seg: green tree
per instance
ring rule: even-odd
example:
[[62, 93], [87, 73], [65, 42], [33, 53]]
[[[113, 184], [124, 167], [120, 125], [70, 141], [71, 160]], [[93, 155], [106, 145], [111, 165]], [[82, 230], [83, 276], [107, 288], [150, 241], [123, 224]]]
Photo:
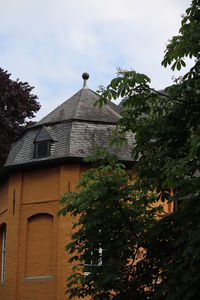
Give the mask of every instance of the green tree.
[[[64, 215], [69, 212], [73, 217], [77, 217], [73, 227], [74, 231], [71, 243], [67, 245], [66, 249], [72, 254], [70, 262], [74, 264], [73, 273], [68, 279], [68, 286], [69, 299], [73, 299], [74, 295], [83, 298], [90, 295], [92, 299], [132, 299], [133, 296], [137, 295], [143, 298], [145, 294], [144, 289], [141, 285], [142, 272], [142, 268], [141, 264], [135, 265], [135, 261], [140, 260], [144, 255], [143, 246], [146, 234], [156, 222], [155, 216], [158, 216], [162, 211], [162, 207], [153, 205], [155, 198], [154, 193], [147, 193], [136, 190], [132, 182], [132, 174], [127, 174], [124, 165], [117, 162], [115, 157], [100, 148], [99, 151], [87, 158], [87, 162], [91, 163], [97, 161], [94, 167], [84, 174], [81, 179], [79, 184], [80, 192], [75, 192], [67, 193], [63, 196], [62, 203], [64, 206], [60, 213]], [[135, 280], [136, 269], [138, 274], [138, 280]], [[153, 292], [149, 290], [148, 294]], [[144, 213], [148, 210], [148, 214]]]
[[9, 73], [0, 68], [0, 168], [2, 167], [6, 159], [11, 145], [22, 133], [24, 129], [29, 123], [28, 119], [34, 118], [34, 113], [38, 111], [40, 107], [39, 103], [37, 101], [38, 97], [30, 92], [34, 89], [26, 82], [22, 82], [18, 80], [12, 80]]
[[[162, 65], [166, 68], [169, 64], [173, 70], [185, 67], [185, 58], [188, 56], [194, 60], [194, 65], [184, 76], [175, 80], [173, 85], [160, 92], [151, 87], [149, 78], [132, 70], [128, 71], [119, 70], [117, 75], [106, 88], [100, 88], [101, 98], [98, 104], [103, 105], [108, 101], [120, 97], [124, 98], [122, 117], [118, 123], [117, 128], [120, 138], [111, 142], [125, 143], [125, 133], [131, 131], [135, 136], [135, 142], [133, 146], [132, 153], [135, 163], [134, 169], [137, 175], [134, 181], [129, 181], [124, 173], [124, 167], [114, 162], [110, 163], [100, 159], [101, 164], [84, 175], [80, 183], [81, 191], [64, 195], [62, 202], [64, 206], [62, 213], [81, 216], [77, 224], [78, 229], [72, 237], [72, 242], [66, 247], [72, 255], [71, 262], [76, 261], [73, 275], [68, 278], [68, 291], [72, 297], [76, 295], [80, 298], [88, 294], [94, 299], [200, 299], [199, 289], [200, 281], [199, 273], [200, 247], [200, 208], [199, 204], [200, 196], [200, 95], [200, 0], [193, 0], [183, 17], [179, 34], [171, 39], [166, 49]], [[96, 253], [91, 249], [97, 249], [103, 244], [102, 264], [91, 269], [88, 276], [83, 275], [85, 264]], [[174, 201], [176, 210], [169, 216], [163, 213], [160, 207], [156, 208], [151, 204], [156, 204], [159, 199], [163, 200]], [[99, 260], [97, 251], [95, 261]], [[97, 155], [98, 160], [102, 156]], [[173, 195], [169, 192], [173, 189]]]

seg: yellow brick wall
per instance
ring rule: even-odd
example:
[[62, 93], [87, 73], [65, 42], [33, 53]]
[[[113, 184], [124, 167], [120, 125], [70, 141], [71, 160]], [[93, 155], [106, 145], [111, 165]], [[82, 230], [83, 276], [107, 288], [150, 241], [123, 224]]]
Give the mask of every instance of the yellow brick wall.
[[[73, 220], [69, 216], [57, 218], [57, 213], [59, 209], [59, 197], [67, 190], [74, 191], [82, 173], [86, 171], [87, 167], [77, 164], [69, 163], [61, 166], [14, 173], [10, 174], [9, 181], [0, 182], [0, 225], [5, 222], [7, 225], [6, 276], [5, 282], [0, 284], [0, 300], [63, 300], [68, 298], [64, 296], [66, 285], [66, 279], [71, 273], [71, 265], [67, 263], [69, 256], [65, 250], [65, 246], [70, 240]], [[53, 222], [51, 224], [43, 220], [32, 227], [29, 226], [28, 219], [37, 214], [49, 214], [52, 218]], [[46, 250], [46, 254], [51, 256], [51, 261], [40, 252], [45, 252], [45, 247], [51, 247]], [[171, 204], [166, 206], [166, 211], [170, 212], [172, 208]], [[47, 230], [49, 231], [46, 238], [44, 235]], [[32, 237], [31, 242], [29, 235], [29, 233]], [[39, 276], [47, 276], [42, 278]]]
[[7, 204], [8, 196], [8, 180], [2, 180], [0, 183], [0, 215], [7, 210], [8, 207], [7, 206], [8, 202]]
[[[0, 284], [0, 300], [63, 300], [68, 298], [64, 295], [66, 286], [66, 278], [71, 272], [71, 266], [66, 262], [69, 258], [65, 250], [66, 244], [70, 241], [72, 221], [69, 216], [57, 218], [57, 213], [60, 207], [59, 202], [60, 195], [69, 189], [73, 192], [80, 178], [81, 168], [80, 164], [67, 164], [59, 167], [52, 167], [30, 171], [17, 172], [10, 175], [9, 181], [0, 183], [0, 224], [5, 222], [7, 226], [6, 273], [6, 278], [5, 282]], [[38, 214], [48, 214], [52, 216], [53, 222], [49, 227], [49, 223], [43, 220], [31, 227], [28, 221], [30, 217]], [[46, 254], [51, 255], [51, 261], [40, 254], [49, 244], [51, 249], [47, 249]], [[51, 232], [46, 240], [42, 242], [45, 232], [50, 229]], [[37, 263], [37, 257], [42, 261]], [[29, 236], [33, 236], [29, 242]], [[32, 232], [36, 230], [38, 234]], [[33, 246], [35, 252], [33, 253]], [[51, 242], [46, 241], [51, 240]]]

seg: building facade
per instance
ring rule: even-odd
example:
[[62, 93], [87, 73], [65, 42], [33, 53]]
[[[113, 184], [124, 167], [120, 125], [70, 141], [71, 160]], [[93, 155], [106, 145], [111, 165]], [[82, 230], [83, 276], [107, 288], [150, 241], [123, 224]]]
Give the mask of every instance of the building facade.
[[82, 173], [90, 167], [84, 163], [83, 158], [97, 145], [101, 145], [118, 154], [120, 160], [126, 163], [132, 163], [131, 154], [132, 134], [128, 135], [128, 144], [121, 149], [110, 148], [109, 141], [116, 124], [120, 117], [120, 107], [112, 103], [108, 104], [101, 109], [94, 107], [94, 103], [98, 100], [99, 96], [87, 87], [86, 82], [89, 74], [83, 74], [84, 84], [82, 89], [33, 126], [27, 129], [17, 142], [12, 145], [10, 152], [0, 177], [0, 296], [0, 300], [61, 300], [68, 299], [65, 295], [66, 279], [71, 272], [71, 265], [67, 262], [69, 258], [64, 246], [70, 241], [72, 221], [69, 216], [58, 218], [57, 213], [59, 209], [59, 198], [64, 192], [75, 190]]

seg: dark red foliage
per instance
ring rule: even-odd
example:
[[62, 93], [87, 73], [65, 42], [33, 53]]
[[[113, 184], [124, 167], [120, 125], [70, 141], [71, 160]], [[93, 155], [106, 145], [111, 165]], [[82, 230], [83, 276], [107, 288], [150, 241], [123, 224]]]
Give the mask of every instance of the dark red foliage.
[[23, 132], [30, 120], [34, 117], [36, 112], [40, 109], [40, 105], [38, 101], [37, 102], [38, 96], [31, 94], [33, 88], [26, 82], [20, 82], [19, 79], [15, 80], [10, 79], [10, 74], [6, 71], [0, 68], [0, 169], [5, 162], [7, 156], [11, 145]]

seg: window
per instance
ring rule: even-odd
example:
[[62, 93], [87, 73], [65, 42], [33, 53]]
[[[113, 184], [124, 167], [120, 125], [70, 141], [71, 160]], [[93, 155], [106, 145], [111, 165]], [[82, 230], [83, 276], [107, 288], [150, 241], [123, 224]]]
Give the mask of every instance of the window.
[[[90, 243], [86, 243], [85, 248], [85, 260], [84, 275], [89, 275], [92, 269], [98, 267], [102, 266], [103, 262], [103, 254], [105, 250], [106, 249], [103, 249], [100, 242], [98, 240], [97, 245], [96, 245], [92, 247], [88, 244]], [[99, 235], [100, 237], [101, 230], [99, 230]]]
[[1, 282], [4, 282], [5, 280], [5, 268], [6, 264], [5, 266], [6, 258], [6, 224], [3, 224], [1, 227], [0, 233], [1, 237]]
[[50, 141], [43, 141], [39, 142], [36, 142], [35, 145], [35, 158], [41, 158], [46, 157], [50, 155]]
[[34, 141], [35, 146], [34, 157], [37, 158], [41, 158], [45, 157], [50, 156], [50, 152], [51, 144], [53, 141], [53, 140], [50, 133], [50, 129], [46, 128], [48, 127], [43, 126], [40, 130], [36, 137]]
[[86, 257], [84, 270], [84, 274], [87, 275], [91, 272], [92, 268], [101, 266], [102, 264], [102, 257], [103, 249], [101, 248], [92, 249], [87, 247], [86, 249], [85, 247], [85, 253]]

